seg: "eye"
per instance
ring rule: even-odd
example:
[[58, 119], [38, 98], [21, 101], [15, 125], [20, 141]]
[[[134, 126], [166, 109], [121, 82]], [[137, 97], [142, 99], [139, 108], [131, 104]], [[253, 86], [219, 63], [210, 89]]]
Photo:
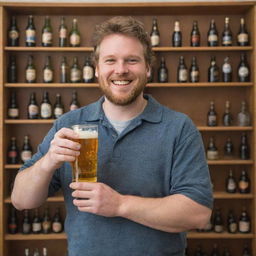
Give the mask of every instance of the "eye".
[[110, 59], [106, 59], [105, 62], [105, 63], [110, 64], [114, 63], [116, 61], [112, 58], [108, 58]]
[[130, 64], [135, 64], [139, 62], [139, 60], [135, 58], [130, 58], [126, 60], [128, 61], [127, 62]]

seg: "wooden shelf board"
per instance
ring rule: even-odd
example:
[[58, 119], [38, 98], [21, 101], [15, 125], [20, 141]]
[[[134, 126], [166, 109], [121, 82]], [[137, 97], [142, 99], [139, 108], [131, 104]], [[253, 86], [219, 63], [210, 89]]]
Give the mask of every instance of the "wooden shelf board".
[[53, 234], [22, 234], [18, 233], [20, 234], [6, 234], [4, 237], [4, 239], [9, 241], [12, 240], [12, 241], [19, 240], [62, 240], [66, 239], [66, 235], [65, 233]]
[[3, 86], [10, 88], [43, 88], [41, 87], [48, 88], [46, 87], [53, 88], [80, 88], [78, 87], [85, 88], [98, 88], [98, 84], [96, 83], [7, 83]]
[[37, 47], [22, 47], [24, 46], [17, 47], [13, 47], [7, 46], [3, 48], [7, 51], [24, 52], [61, 52], [91, 52], [93, 51], [93, 47]]
[[54, 119], [44, 119], [46, 120], [40, 119], [5, 119], [4, 123], [7, 124], [51, 124], [56, 120]]
[[255, 162], [252, 160], [247, 160], [235, 159], [225, 160], [219, 159], [221, 160], [208, 160], [208, 165], [251, 165]]
[[213, 197], [214, 195], [214, 199], [253, 199], [254, 197], [255, 196], [251, 193], [247, 194], [234, 193], [220, 192], [214, 192]]
[[[64, 202], [64, 200], [63, 196], [55, 196], [47, 198], [46, 202]], [[12, 198], [8, 197], [4, 199], [4, 201], [6, 204], [10, 204], [11, 203], [11, 199]]]
[[197, 126], [198, 130], [201, 131], [229, 131], [227, 132], [232, 131], [253, 131], [253, 127], [251, 126], [247, 126], [243, 127], [239, 126], [217, 126], [213, 127], [205, 126]]
[[250, 233], [249, 234], [245, 234], [239, 233], [231, 234], [227, 232], [220, 233], [208, 232], [188, 232], [188, 233], [187, 237], [190, 239], [252, 239], [254, 238], [254, 234]]

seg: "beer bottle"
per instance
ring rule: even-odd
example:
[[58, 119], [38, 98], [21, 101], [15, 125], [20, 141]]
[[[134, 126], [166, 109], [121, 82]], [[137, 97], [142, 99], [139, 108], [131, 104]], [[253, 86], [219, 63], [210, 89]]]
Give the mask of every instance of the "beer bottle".
[[49, 208], [47, 207], [45, 207], [42, 221], [42, 232], [45, 234], [49, 234], [51, 231], [51, 220], [49, 214]]
[[22, 233], [25, 234], [30, 234], [31, 232], [31, 221], [29, 216], [29, 212], [26, 208], [23, 212], [23, 216], [22, 229]]
[[24, 138], [24, 141], [21, 153], [21, 159], [23, 163], [26, 161], [31, 159], [32, 155], [32, 149], [29, 139], [30, 138], [26, 135]]
[[224, 249], [223, 256], [232, 256], [228, 248], [225, 247]]
[[224, 152], [225, 158], [232, 158], [233, 156], [234, 147], [230, 137], [228, 137], [224, 147]]
[[63, 55], [60, 67], [60, 82], [63, 83], [68, 83], [69, 81], [69, 69], [66, 59], [65, 55], [64, 57]]
[[43, 247], [43, 256], [48, 256], [48, 252], [46, 247]]
[[158, 82], [161, 83], [167, 83], [168, 81], [168, 70], [166, 66], [164, 57], [161, 58], [160, 68], [158, 70]]
[[26, 28], [26, 32], [25, 43], [26, 46], [31, 47], [36, 46], [36, 29], [34, 24], [34, 20], [32, 15], [31, 14], [28, 18], [28, 24]]
[[8, 67], [8, 83], [17, 83], [17, 71], [16, 60], [15, 56], [12, 55], [10, 58], [9, 64]]
[[245, 194], [250, 193], [250, 180], [246, 171], [244, 170], [242, 170], [239, 180], [238, 187], [239, 191], [241, 194]]
[[244, 206], [239, 219], [238, 230], [241, 233], [249, 233], [251, 228], [250, 218], [247, 212], [245, 207]]
[[78, 92], [74, 91], [72, 93], [72, 99], [70, 105], [70, 110], [74, 110], [80, 108], [80, 105], [77, 98], [77, 93]]
[[215, 145], [214, 138], [212, 137], [210, 137], [208, 146], [207, 151], [207, 159], [210, 160], [215, 160], [219, 159], [219, 156], [217, 147]]
[[157, 19], [155, 17], [153, 20], [151, 34], [150, 33], [151, 45], [152, 47], [156, 47], [160, 45], [160, 35], [158, 27]]
[[35, 83], [36, 81], [36, 71], [33, 61], [33, 56], [29, 55], [28, 58], [28, 63], [26, 69], [26, 82], [29, 83]]
[[38, 119], [39, 117], [39, 108], [36, 100], [36, 96], [34, 92], [33, 91], [30, 95], [30, 100], [28, 106], [28, 119]]
[[17, 164], [19, 161], [19, 153], [18, 148], [16, 142], [16, 137], [11, 137], [10, 146], [9, 144], [8, 153], [7, 160], [8, 164]]
[[215, 110], [215, 105], [214, 101], [211, 101], [210, 104], [210, 108], [207, 115], [207, 126], [217, 126], [217, 114]]
[[214, 244], [213, 247], [211, 254], [211, 256], [220, 256], [220, 251], [219, 253], [218, 245], [216, 244]]
[[241, 110], [238, 114], [237, 118], [237, 122], [238, 126], [249, 126], [251, 124], [251, 120], [249, 112], [247, 110], [247, 106], [245, 101], [242, 101], [241, 104]]
[[222, 46], [232, 46], [232, 34], [229, 23], [229, 17], [226, 17], [225, 19], [224, 30], [222, 34]]
[[233, 122], [233, 117], [230, 111], [230, 102], [228, 101], [226, 101], [225, 106], [225, 111], [223, 115], [222, 122], [223, 120], [223, 125], [226, 126], [231, 126]]
[[232, 67], [230, 63], [229, 57], [225, 57], [224, 62], [222, 66], [222, 81], [225, 82], [231, 82], [232, 80]]
[[245, 243], [243, 250], [242, 256], [251, 256], [252, 254], [251, 255], [250, 250], [247, 243], [246, 245]]
[[42, 104], [41, 102], [40, 111], [40, 115], [42, 119], [48, 119], [52, 118], [52, 106], [49, 99], [49, 94], [46, 90], [43, 95]]
[[229, 172], [229, 174], [226, 180], [226, 192], [229, 193], [236, 193], [237, 184], [235, 178], [234, 178], [232, 169], [230, 169]]
[[245, 23], [245, 22], [244, 18], [241, 18], [240, 21], [240, 29], [237, 35], [237, 42], [238, 46], [248, 46], [249, 44], [249, 35], [246, 28]]
[[46, 58], [45, 65], [43, 69], [43, 82], [46, 83], [52, 83], [53, 81], [53, 69], [51, 63], [51, 56], [47, 56]]
[[55, 214], [53, 218], [52, 225], [52, 232], [55, 233], [61, 233], [63, 229], [62, 221], [61, 219], [59, 206], [58, 208], [57, 206]]
[[62, 114], [63, 116], [64, 111], [64, 107], [61, 100], [61, 96], [58, 92], [56, 95], [56, 101], [54, 105], [54, 107], [53, 114], [55, 119], [59, 118]]
[[68, 33], [66, 24], [65, 23], [65, 17], [62, 16], [61, 18], [61, 22], [59, 28], [59, 47], [66, 47], [68, 43], [68, 39], [67, 37]]
[[195, 83], [199, 82], [200, 73], [199, 72], [199, 68], [197, 64], [197, 60], [195, 56], [192, 57], [192, 58], [190, 70], [189, 69], [190, 82]]
[[49, 16], [46, 16], [45, 19], [45, 23], [42, 30], [42, 46], [47, 47], [48, 47], [52, 46], [53, 42], [53, 33], [51, 23]]
[[174, 31], [172, 35], [172, 46], [175, 47], [181, 47], [182, 45], [182, 34], [180, 28], [180, 23], [179, 21], [175, 21], [174, 26]]
[[241, 55], [241, 59], [238, 67], [238, 81], [241, 82], [249, 82], [250, 80], [250, 69], [247, 61], [246, 56], [243, 52]]
[[39, 249], [37, 248], [35, 248], [33, 254], [33, 256], [40, 256]]
[[188, 78], [188, 70], [185, 63], [184, 58], [183, 56], [180, 56], [179, 61], [179, 63], [177, 71], [177, 82], [182, 83], [187, 82]]
[[8, 31], [8, 46], [19, 46], [19, 30], [17, 26], [16, 17], [14, 16], [12, 16], [10, 25]]
[[240, 158], [243, 160], [245, 160], [250, 158], [250, 151], [249, 146], [247, 141], [247, 137], [246, 133], [242, 133], [240, 147], [239, 146]]
[[80, 33], [78, 29], [78, 26], [77, 19], [74, 18], [72, 24], [72, 28], [69, 36], [70, 42], [70, 46], [73, 47], [78, 47], [80, 46], [80, 42], [81, 38], [80, 37]]
[[78, 62], [78, 58], [76, 57], [73, 58], [73, 63], [71, 67], [70, 74], [70, 82], [73, 83], [80, 83], [82, 79], [82, 72], [79, 66]]
[[19, 109], [16, 98], [16, 93], [13, 91], [11, 94], [8, 110], [8, 118], [13, 119], [18, 119], [19, 117]]
[[224, 230], [223, 220], [221, 212], [222, 211], [218, 208], [217, 208], [214, 214], [213, 222], [214, 232], [218, 233], [222, 233]]
[[219, 82], [220, 73], [219, 75], [219, 69], [216, 63], [215, 56], [212, 56], [211, 59], [210, 63], [210, 67], [208, 69], [208, 82]]
[[83, 69], [83, 82], [86, 83], [93, 83], [94, 79], [94, 67], [92, 65], [89, 57], [88, 56], [85, 60], [85, 63]]
[[34, 234], [38, 234], [42, 232], [42, 222], [40, 217], [39, 216], [38, 209], [36, 209], [38, 208], [34, 209], [34, 214], [32, 222], [32, 231]]
[[195, 21], [193, 21], [193, 25], [191, 33], [191, 41], [190, 45], [194, 47], [196, 47], [200, 46], [200, 32], [198, 27], [198, 23], [195, 19]]
[[148, 78], [147, 83], [153, 83], [154, 79], [154, 71], [153, 67], [151, 67], [150, 74], [150, 76]]
[[210, 23], [210, 27], [209, 27], [207, 40], [208, 44], [208, 46], [213, 47], [218, 46], [218, 32], [216, 26], [215, 20], [213, 18]]
[[25, 256], [30, 256], [30, 253], [29, 248], [25, 248], [24, 253]]
[[237, 222], [234, 214], [232, 210], [229, 210], [227, 222], [227, 229], [228, 233], [236, 233], [237, 231]]
[[18, 231], [18, 221], [16, 209], [12, 206], [11, 206], [9, 218], [8, 225], [8, 229], [10, 234], [16, 234]]

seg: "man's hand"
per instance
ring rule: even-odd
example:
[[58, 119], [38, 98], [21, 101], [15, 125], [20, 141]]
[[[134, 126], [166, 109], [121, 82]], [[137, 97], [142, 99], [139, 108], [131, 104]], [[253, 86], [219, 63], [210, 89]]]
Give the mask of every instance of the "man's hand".
[[123, 196], [105, 184], [101, 183], [89, 182], [74, 182], [70, 184], [70, 188], [74, 189], [72, 196], [80, 199], [74, 199], [73, 202], [76, 207], [81, 211], [88, 212], [107, 217], [112, 217], [119, 216], [119, 212]]

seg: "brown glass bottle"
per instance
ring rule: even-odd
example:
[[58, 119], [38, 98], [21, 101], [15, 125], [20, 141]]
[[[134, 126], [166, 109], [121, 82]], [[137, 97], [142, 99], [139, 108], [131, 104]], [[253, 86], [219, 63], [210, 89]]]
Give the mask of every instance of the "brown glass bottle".
[[70, 82], [73, 83], [80, 83], [82, 80], [82, 72], [79, 66], [78, 59], [79, 58], [75, 57], [73, 59], [73, 63], [70, 70]]
[[26, 208], [23, 212], [22, 230], [22, 233], [25, 234], [29, 234], [31, 233], [32, 223], [31, 225], [31, 220], [29, 214], [29, 212]]
[[207, 159], [210, 160], [215, 160], [219, 159], [219, 155], [218, 150], [215, 144], [214, 138], [212, 137], [210, 137], [209, 142], [207, 149], [206, 156], [207, 154]]
[[18, 119], [19, 117], [19, 108], [17, 102], [16, 96], [16, 92], [14, 90], [11, 94], [8, 108], [8, 118], [13, 119]]
[[250, 159], [250, 150], [249, 145], [247, 140], [247, 136], [246, 133], [242, 133], [240, 146], [239, 149], [240, 159], [244, 160], [249, 159]]
[[11, 17], [11, 21], [8, 31], [8, 46], [19, 46], [19, 33], [20, 35], [19, 30], [17, 24], [16, 17], [14, 16]]
[[181, 47], [182, 45], [182, 33], [180, 27], [180, 23], [179, 21], [175, 21], [174, 26], [174, 30], [172, 36], [172, 46], [175, 47]]
[[72, 28], [70, 32], [69, 38], [69, 42], [71, 47], [78, 47], [80, 46], [81, 36], [80, 38], [80, 33], [78, 29], [78, 23], [77, 19], [73, 19], [72, 24]]
[[236, 218], [232, 210], [229, 210], [228, 214], [227, 223], [227, 229], [228, 233], [232, 233], [233, 234], [237, 232], [238, 227]]
[[186, 66], [185, 61], [183, 56], [180, 56], [179, 61], [179, 63], [177, 71], [177, 82], [180, 83], [184, 83], [188, 81], [188, 70]]
[[60, 116], [64, 114], [64, 105], [62, 103], [61, 96], [58, 92], [56, 95], [56, 99], [53, 110], [53, 115], [54, 119], [56, 119], [60, 117]]
[[247, 194], [250, 193], [250, 179], [246, 171], [244, 170], [242, 170], [239, 180], [238, 185], [239, 193], [243, 194]]
[[55, 214], [52, 221], [52, 232], [55, 233], [61, 233], [63, 231], [63, 227], [62, 220], [60, 215], [60, 211], [59, 207], [57, 207], [55, 213]]
[[226, 192], [229, 193], [236, 193], [237, 189], [237, 183], [234, 176], [233, 177], [233, 172], [231, 168], [229, 171], [229, 172], [228, 176], [226, 180]]
[[40, 107], [40, 117], [43, 119], [48, 119], [52, 118], [52, 107], [51, 103], [49, 99], [49, 94], [46, 90], [43, 95], [43, 97]]
[[28, 106], [28, 119], [38, 119], [39, 117], [39, 109], [36, 99], [36, 95], [33, 91], [30, 95], [30, 98]]
[[154, 47], [156, 47], [160, 45], [160, 33], [158, 27], [157, 19], [155, 17], [152, 22], [152, 27], [150, 35], [151, 42], [151, 46]]
[[86, 83], [93, 83], [94, 81], [94, 68], [89, 57], [87, 57], [86, 56], [85, 61], [83, 68], [83, 82]]
[[222, 217], [221, 211], [218, 207], [215, 211], [213, 218], [213, 228], [214, 232], [218, 233], [222, 233], [224, 230], [223, 218]]
[[36, 83], [36, 69], [34, 64], [33, 57], [34, 56], [30, 55], [28, 57], [28, 61], [25, 73], [26, 79], [26, 83]]
[[229, 21], [230, 23], [229, 17], [226, 17], [225, 20], [224, 29], [222, 35], [222, 46], [232, 46], [233, 37], [232, 34], [230, 27]]
[[69, 69], [65, 55], [64, 57], [63, 55], [60, 67], [60, 83], [68, 83], [69, 81]]
[[49, 209], [50, 208], [46, 207], [44, 208], [44, 212], [42, 220], [42, 233], [47, 234], [49, 234], [51, 231], [51, 219], [49, 215]]
[[222, 81], [225, 82], [232, 82], [232, 68], [229, 57], [225, 57], [224, 60], [224, 62], [222, 66]]
[[161, 58], [160, 66], [158, 70], [158, 82], [161, 83], [167, 83], [168, 81], [168, 70], [166, 66], [164, 57]]
[[80, 105], [77, 98], [77, 93], [78, 92], [74, 91], [72, 93], [72, 99], [70, 105], [70, 110], [74, 110], [79, 108], [80, 106]]
[[241, 55], [240, 62], [238, 68], [237, 75], [238, 73], [238, 81], [241, 82], [249, 82], [250, 80], [250, 69], [249, 65], [247, 61], [246, 55], [243, 52]]
[[17, 213], [16, 209], [12, 206], [11, 206], [9, 215], [8, 226], [8, 230], [10, 234], [16, 234], [18, 231], [18, 222]]
[[217, 112], [215, 110], [215, 105], [214, 101], [211, 101], [210, 104], [210, 108], [207, 114], [207, 126], [217, 126]]
[[42, 31], [42, 46], [47, 47], [49, 47], [53, 45], [53, 32], [50, 19], [49, 16], [47, 16], [45, 17], [45, 21]]
[[67, 27], [65, 23], [65, 17], [62, 16], [61, 18], [61, 22], [60, 24], [58, 34], [59, 32], [59, 47], [64, 47], [68, 46], [68, 34]]
[[42, 231], [42, 221], [39, 215], [38, 209], [36, 209], [38, 208], [34, 209], [34, 214], [32, 222], [32, 233], [37, 234], [41, 233]]
[[238, 226], [238, 231], [241, 233], [249, 233], [251, 229], [251, 223], [250, 218], [247, 212], [245, 207], [244, 206], [240, 216]]
[[222, 120], [223, 126], [231, 126], [233, 123], [233, 117], [230, 110], [230, 102], [228, 101], [226, 101], [225, 106], [225, 111], [223, 115]]
[[32, 155], [32, 147], [30, 143], [29, 136], [27, 135], [25, 136], [24, 137], [24, 141], [23, 146], [21, 152], [21, 159], [23, 163], [26, 162], [26, 161], [31, 159]]
[[199, 47], [200, 45], [200, 33], [198, 25], [198, 23], [195, 19], [195, 21], [193, 21], [193, 25], [191, 33], [191, 36], [190, 45], [194, 47]]
[[211, 59], [210, 63], [210, 67], [208, 69], [208, 82], [219, 82], [220, 78], [220, 74], [219, 69], [216, 63], [215, 56], [212, 56]]
[[31, 14], [28, 18], [28, 24], [26, 28], [26, 34], [25, 41], [25, 45], [29, 47], [33, 47], [36, 46], [36, 29], [34, 24], [34, 20], [32, 15]]
[[7, 80], [8, 78], [8, 83], [17, 83], [17, 72], [16, 57], [14, 55], [10, 56], [10, 58], [8, 68], [8, 73]]
[[192, 57], [191, 66], [189, 72], [189, 78], [191, 79], [189, 79], [191, 83], [195, 83], [199, 82], [200, 76], [199, 68], [197, 64], [197, 60], [195, 56]]
[[230, 137], [228, 137], [224, 147], [224, 157], [226, 158], [230, 158], [234, 157], [234, 147], [232, 141]]
[[249, 35], [245, 25], [245, 21], [244, 18], [241, 18], [240, 21], [240, 27], [239, 31], [237, 35], [237, 42], [238, 46], [248, 46], [249, 44]]
[[210, 27], [209, 27], [207, 40], [208, 46], [213, 47], [218, 46], [219, 42], [218, 41], [218, 32], [216, 26], [215, 20], [213, 18], [210, 23]]
[[16, 137], [11, 137], [10, 144], [8, 149], [7, 158], [7, 163], [10, 164], [18, 164], [19, 162], [19, 151], [17, 146]]
[[51, 62], [51, 56], [47, 56], [46, 58], [45, 65], [43, 69], [43, 82], [46, 83], [52, 83], [53, 81], [53, 68]]

